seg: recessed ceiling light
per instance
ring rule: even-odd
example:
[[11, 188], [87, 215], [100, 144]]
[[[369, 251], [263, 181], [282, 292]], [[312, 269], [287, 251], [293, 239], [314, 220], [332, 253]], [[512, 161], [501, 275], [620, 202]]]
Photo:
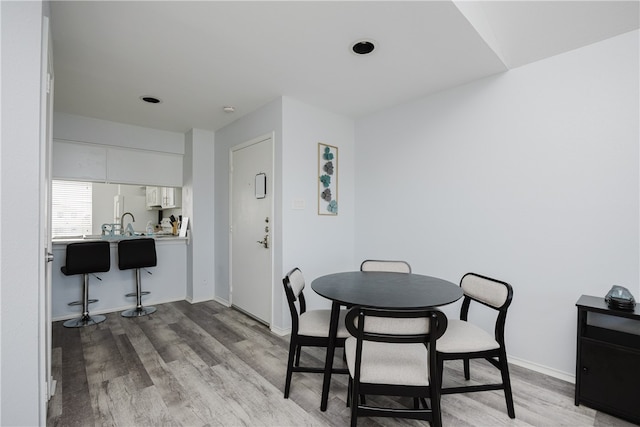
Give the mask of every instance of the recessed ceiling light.
[[224, 106], [223, 109], [224, 112], [227, 113], [231, 113], [235, 112], [235, 107], [231, 106]]
[[157, 104], [163, 102], [158, 98], [150, 96], [141, 96], [140, 99], [145, 102], [153, 104]]
[[365, 55], [369, 54], [374, 51], [375, 47], [374, 41], [369, 39], [363, 39], [357, 41], [353, 43], [351, 48], [352, 52], [358, 55]]

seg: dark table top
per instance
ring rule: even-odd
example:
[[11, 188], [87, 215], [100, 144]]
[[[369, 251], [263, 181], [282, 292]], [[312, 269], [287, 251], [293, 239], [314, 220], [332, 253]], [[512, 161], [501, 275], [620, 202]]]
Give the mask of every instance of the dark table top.
[[381, 272], [367, 272], [356, 271], [331, 274], [312, 280], [311, 287], [315, 292], [324, 297], [345, 305], [359, 305], [377, 308], [390, 308], [415, 309], [440, 306], [454, 302], [463, 296], [462, 288], [454, 283], [438, 278], [416, 274]]

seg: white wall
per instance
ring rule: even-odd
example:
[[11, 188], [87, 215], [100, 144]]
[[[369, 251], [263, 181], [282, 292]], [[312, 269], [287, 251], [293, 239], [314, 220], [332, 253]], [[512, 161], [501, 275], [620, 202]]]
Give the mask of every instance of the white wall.
[[364, 118], [356, 122], [356, 257], [408, 259], [415, 272], [442, 277], [457, 283], [464, 272], [473, 271], [506, 280], [514, 286], [514, 300], [507, 322], [507, 350], [513, 360], [522, 359], [563, 377], [575, 375], [576, 300], [583, 294], [604, 296], [613, 284], [625, 285], [639, 299], [639, 99], [638, 30], [574, 51], [551, 58]]
[[[183, 213], [184, 217], [192, 218], [193, 210], [193, 192], [194, 168], [193, 163], [194, 159], [193, 146], [193, 133], [190, 131], [185, 134], [185, 141], [183, 161], [183, 184], [182, 193]], [[193, 244], [187, 246], [187, 253], [186, 290], [187, 300], [193, 300]]]
[[[351, 119], [325, 111], [285, 96], [283, 100], [282, 203], [283, 276], [294, 267], [299, 267], [304, 274], [306, 283], [305, 296], [309, 309], [331, 307], [327, 300], [314, 293], [310, 286], [312, 280], [321, 275], [360, 268], [354, 260], [355, 175], [354, 164], [354, 123]], [[318, 215], [318, 142], [338, 147], [338, 216]], [[285, 312], [283, 316], [283, 327], [290, 327], [290, 314], [283, 302]], [[304, 209], [294, 209], [294, 201], [304, 201]]]
[[[281, 265], [282, 253], [282, 247], [281, 232], [280, 213], [282, 179], [280, 158], [282, 149], [282, 99], [278, 98], [259, 109], [246, 115], [217, 131], [215, 135], [215, 181], [214, 194], [215, 212], [214, 216], [215, 228], [215, 282], [215, 293], [216, 299], [224, 303], [229, 303], [230, 296], [229, 269], [230, 265], [229, 252], [229, 154], [232, 147], [266, 134], [274, 133], [274, 184], [276, 188], [274, 203], [276, 221], [273, 225], [272, 234], [274, 265]], [[279, 280], [281, 272], [276, 266], [274, 273], [274, 280]]]
[[41, 208], [40, 203], [40, 98], [41, 42], [43, 7], [42, 2], [0, 2], [1, 76], [1, 98], [0, 191], [0, 317], [0, 426], [38, 425], [44, 414], [44, 390], [40, 390], [41, 364], [40, 332], [39, 325], [43, 324], [40, 300], [39, 274], [42, 249], [39, 243], [41, 231], [39, 225]]
[[[215, 192], [216, 214], [216, 298], [222, 301], [229, 301], [229, 151], [231, 147], [274, 131], [275, 157], [274, 179], [275, 191], [274, 207], [275, 215], [272, 231], [274, 254], [274, 278], [273, 329], [283, 331], [290, 327], [291, 322], [282, 286], [282, 279], [289, 270], [297, 266], [301, 268], [308, 284], [317, 276], [337, 271], [353, 269], [354, 183], [353, 151], [354, 141], [354, 129], [352, 120], [302, 103], [284, 96], [216, 132], [216, 181]], [[318, 142], [339, 146], [339, 216], [318, 216], [317, 211], [317, 158]], [[305, 292], [309, 307], [329, 307], [328, 303], [313, 292], [309, 286]], [[293, 209], [293, 200], [304, 200], [305, 209]]]
[[185, 155], [185, 172], [184, 181], [186, 186], [183, 190], [184, 217], [189, 218], [189, 227], [191, 238], [191, 242], [188, 248], [187, 298], [191, 303], [213, 299], [215, 295], [214, 261], [215, 257], [214, 206], [214, 148], [214, 133], [207, 130], [193, 129], [186, 134]]
[[53, 130], [54, 138], [62, 140], [82, 142], [162, 152], [167, 153], [184, 154], [184, 134], [175, 132], [142, 127], [92, 118], [55, 112], [53, 122]]

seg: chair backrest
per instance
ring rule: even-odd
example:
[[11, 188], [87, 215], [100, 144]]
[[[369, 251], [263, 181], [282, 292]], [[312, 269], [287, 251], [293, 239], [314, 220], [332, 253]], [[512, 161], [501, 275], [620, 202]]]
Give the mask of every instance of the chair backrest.
[[360, 270], [363, 271], [375, 271], [388, 272], [407, 273], [411, 273], [411, 268], [409, 264], [405, 261], [383, 260], [366, 260], [361, 263]]
[[157, 257], [155, 245], [155, 239], [151, 238], [137, 238], [135, 239], [126, 239], [118, 242], [118, 265], [120, 270], [132, 269], [139, 268], [152, 267], [157, 265]]
[[[298, 316], [306, 311], [306, 304], [303, 292], [305, 285], [304, 277], [300, 269], [296, 267], [289, 272], [283, 279], [283, 284], [292, 319], [292, 331], [297, 332], [298, 328]], [[296, 308], [295, 301], [298, 301], [299, 307], [299, 314]]]
[[416, 310], [397, 310], [370, 308], [359, 306], [355, 306], [348, 311], [345, 319], [346, 327], [350, 334], [360, 340], [395, 343], [423, 343], [427, 344], [440, 338], [444, 333], [448, 323], [445, 314], [436, 308]]
[[460, 284], [465, 296], [498, 310], [505, 306], [509, 306], [511, 302], [513, 294], [512, 287], [508, 283], [473, 273], [467, 273], [462, 278]]
[[66, 255], [65, 266], [61, 267], [61, 271], [66, 275], [86, 274], [90, 273], [105, 272], [110, 271], [110, 247], [108, 241], [92, 241], [90, 242], [80, 242], [68, 244], [66, 248]]
[[464, 298], [460, 314], [461, 320], [468, 320], [468, 314], [471, 301], [475, 301], [498, 311], [495, 328], [495, 337], [498, 342], [504, 344], [504, 327], [508, 308], [511, 304], [513, 296], [513, 289], [511, 285], [502, 281], [474, 273], [466, 273], [461, 280], [460, 285], [464, 293]]

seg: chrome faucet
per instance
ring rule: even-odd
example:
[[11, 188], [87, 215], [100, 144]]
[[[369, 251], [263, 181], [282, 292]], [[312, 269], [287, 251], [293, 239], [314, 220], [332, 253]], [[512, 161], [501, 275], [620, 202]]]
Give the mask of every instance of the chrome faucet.
[[132, 219], [132, 222], [135, 222], [135, 219], [132, 213], [128, 212], [124, 212], [126, 213], [123, 213], [120, 220], [120, 224], [121, 234], [125, 235], [124, 218], [126, 215], [130, 215]]

